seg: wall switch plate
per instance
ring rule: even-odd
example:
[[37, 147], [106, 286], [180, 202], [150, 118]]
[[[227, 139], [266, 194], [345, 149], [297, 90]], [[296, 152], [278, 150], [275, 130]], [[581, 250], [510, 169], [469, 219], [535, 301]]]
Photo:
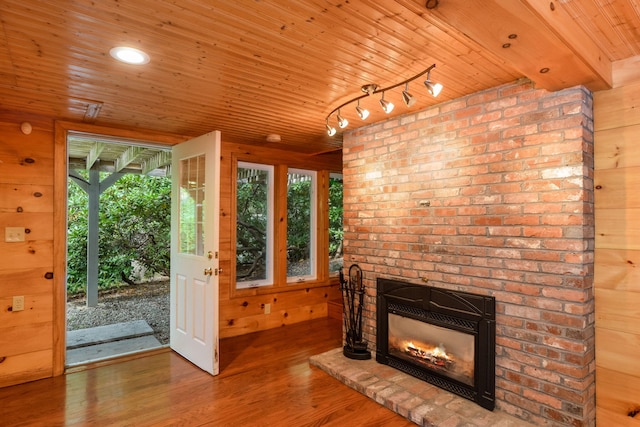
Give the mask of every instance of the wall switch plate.
[[19, 311], [23, 311], [25, 307], [24, 306], [24, 296], [13, 296], [13, 300], [12, 309], [13, 312]]
[[25, 227], [5, 227], [5, 242], [25, 242]]
[[266, 314], [270, 314], [271, 310], [270, 308], [270, 304], [264, 304], [264, 313]]

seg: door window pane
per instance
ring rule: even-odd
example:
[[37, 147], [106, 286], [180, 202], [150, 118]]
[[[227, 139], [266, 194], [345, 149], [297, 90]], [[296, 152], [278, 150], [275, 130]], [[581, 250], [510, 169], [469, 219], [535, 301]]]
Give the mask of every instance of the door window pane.
[[205, 156], [201, 155], [196, 157], [180, 160], [180, 191], [179, 214], [179, 252], [185, 254], [191, 254], [200, 256], [204, 255], [204, 229], [203, 225], [205, 204], [204, 198], [205, 172]]
[[245, 288], [263, 286], [272, 284], [273, 270], [272, 254], [273, 250], [273, 221], [272, 217], [273, 207], [273, 166], [239, 162], [237, 170], [236, 193], [236, 209], [237, 213], [236, 222], [236, 288]]
[[290, 169], [288, 175], [287, 202], [287, 278], [288, 282], [298, 282], [315, 278], [316, 274], [316, 178], [316, 171]]

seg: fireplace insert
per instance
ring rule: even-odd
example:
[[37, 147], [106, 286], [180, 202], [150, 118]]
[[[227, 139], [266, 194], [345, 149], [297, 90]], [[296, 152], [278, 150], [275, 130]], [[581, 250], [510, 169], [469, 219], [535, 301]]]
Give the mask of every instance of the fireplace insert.
[[486, 409], [493, 410], [495, 406], [495, 297], [408, 283], [397, 280], [377, 278], [377, 331], [376, 360], [475, 402]]

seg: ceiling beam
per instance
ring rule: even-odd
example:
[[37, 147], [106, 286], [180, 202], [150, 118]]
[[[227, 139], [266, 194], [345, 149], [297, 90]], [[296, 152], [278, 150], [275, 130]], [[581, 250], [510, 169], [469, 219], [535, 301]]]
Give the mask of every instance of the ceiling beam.
[[537, 0], [486, 0], [479, 8], [476, 2], [465, 0], [443, 0], [430, 12], [444, 24], [452, 26], [516, 69], [540, 87], [550, 91], [554, 91], [582, 84], [593, 91], [608, 89], [612, 87], [611, 62], [590, 37], [575, 22], [559, 2], [541, 2]]
[[91, 170], [93, 166], [100, 156], [102, 152], [106, 146], [103, 142], [95, 142], [91, 147], [89, 152], [86, 158], [85, 166], [86, 170]]
[[144, 148], [136, 146], [131, 146], [124, 151], [115, 161], [115, 172], [119, 172], [135, 161], [145, 150]]
[[554, 32], [559, 39], [589, 68], [593, 71], [595, 77], [601, 80], [605, 87], [599, 87], [596, 80], [593, 84], [584, 83], [589, 88], [594, 85], [593, 90], [611, 89], [613, 85], [612, 64], [607, 55], [577, 23], [567, 10], [566, 2], [554, 1], [547, 2], [536, 0], [521, 0], [533, 13], [537, 15], [550, 30]]
[[155, 169], [157, 169], [171, 164], [171, 151], [158, 151], [154, 156], [143, 162], [142, 169], [141, 173], [146, 175]]

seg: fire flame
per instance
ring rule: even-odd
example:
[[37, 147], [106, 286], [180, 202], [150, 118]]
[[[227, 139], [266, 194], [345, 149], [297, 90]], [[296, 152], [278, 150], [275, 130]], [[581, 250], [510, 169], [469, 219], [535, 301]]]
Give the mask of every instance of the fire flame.
[[451, 361], [451, 358], [446, 352], [445, 346], [441, 343], [439, 345], [428, 350], [415, 345], [412, 341], [409, 341], [406, 346], [404, 350], [408, 352], [417, 350], [424, 354], [430, 354], [433, 356], [446, 359]]

